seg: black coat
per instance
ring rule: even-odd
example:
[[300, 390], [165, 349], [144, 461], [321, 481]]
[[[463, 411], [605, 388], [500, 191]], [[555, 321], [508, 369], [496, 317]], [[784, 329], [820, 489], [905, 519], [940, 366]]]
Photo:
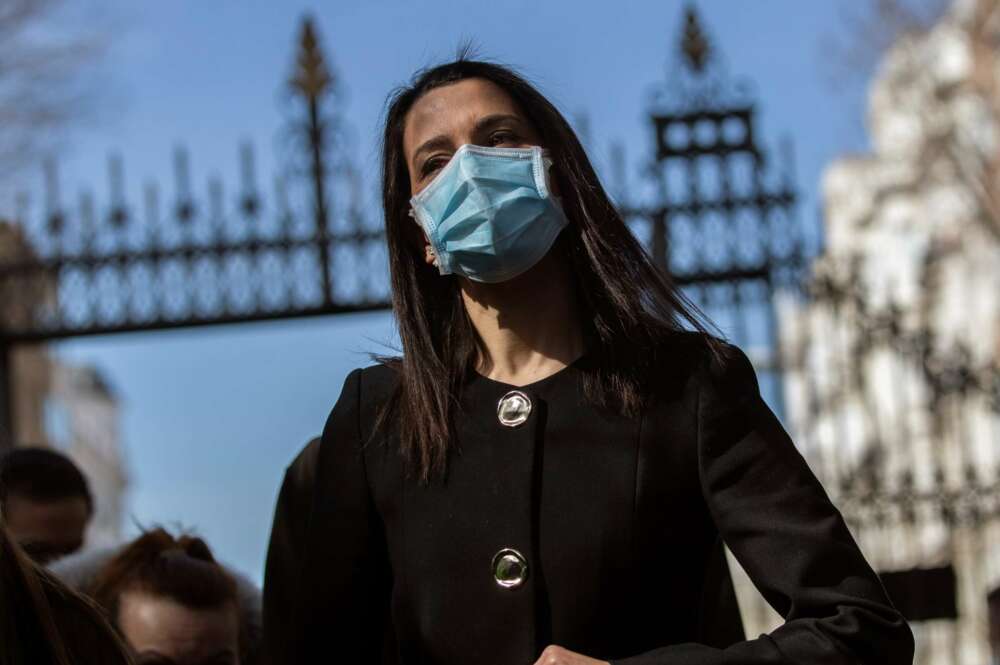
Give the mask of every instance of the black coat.
[[[587, 356], [552, 376], [519, 388], [476, 375], [468, 380], [457, 425], [460, 452], [451, 458], [446, 481], [423, 486], [407, 474], [389, 435], [368, 440], [378, 410], [393, 390], [394, 371], [381, 365], [351, 372], [324, 430], [321, 445], [309, 449], [289, 469], [278, 501], [265, 577], [264, 634], [276, 663], [396, 663], [446, 665], [531, 665], [550, 642], [618, 665], [911, 664], [913, 637], [848, 532], [841, 517], [762, 398], [746, 355], [730, 346], [727, 361], [716, 362], [701, 347], [680, 341], [663, 358], [662, 379], [640, 417], [628, 418], [592, 406], [583, 399], [582, 377], [590, 368]], [[723, 540], [786, 623], [770, 634], [745, 641], [723, 553]], [[498, 400], [514, 389], [522, 391], [533, 405], [525, 423], [511, 428], [498, 422]], [[527, 564], [527, 574], [516, 567], [502, 579], [522, 582], [510, 588], [497, 583], [494, 557], [505, 548], [516, 550]]]

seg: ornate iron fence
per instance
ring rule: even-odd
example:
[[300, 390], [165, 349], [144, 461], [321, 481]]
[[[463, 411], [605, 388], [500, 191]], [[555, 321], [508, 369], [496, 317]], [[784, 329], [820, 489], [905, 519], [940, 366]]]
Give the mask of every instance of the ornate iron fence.
[[632, 230], [646, 244], [653, 258], [726, 335], [748, 350], [760, 371], [763, 387], [772, 405], [781, 412], [783, 400], [778, 356], [780, 339], [773, 303], [777, 290], [798, 287], [810, 252], [808, 230], [797, 217], [790, 148], [785, 151], [782, 170], [757, 139], [757, 109], [748, 85], [729, 77], [721, 58], [707, 36], [693, 7], [685, 11], [682, 33], [665, 84], [652, 90], [649, 115], [653, 152], [646, 174], [646, 188], [632, 199], [622, 193], [623, 209]]
[[240, 150], [241, 180], [234, 197], [227, 196], [220, 179], [211, 180], [205, 198], [194, 194], [187, 152], [179, 149], [174, 156], [173, 196], [167, 202], [154, 184], [146, 187], [143, 204], [135, 207], [126, 200], [122, 160], [114, 157], [109, 164], [109, 204], [101, 207], [89, 193], [72, 206], [61, 200], [55, 164], [46, 165], [45, 210], [33, 217], [25, 201], [14, 225], [4, 227], [7, 251], [0, 258], [0, 431], [11, 426], [10, 352], [14, 345], [80, 336], [267, 320], [364, 311], [388, 307], [388, 283], [382, 227], [375, 216], [363, 214], [359, 176], [336, 151], [341, 123], [324, 104], [335, 88], [334, 78], [325, 64], [312, 22], [304, 22], [295, 68], [288, 84], [298, 105], [288, 133], [292, 157], [267, 198], [258, 186], [252, 148], [247, 144]]

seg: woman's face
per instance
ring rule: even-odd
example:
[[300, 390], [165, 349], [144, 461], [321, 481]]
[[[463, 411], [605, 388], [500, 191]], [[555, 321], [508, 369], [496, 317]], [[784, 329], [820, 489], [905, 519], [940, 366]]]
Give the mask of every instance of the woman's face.
[[414, 103], [406, 117], [404, 126], [403, 147], [410, 178], [411, 195], [415, 195], [430, 183], [461, 145], [470, 144], [479, 146], [521, 148], [540, 145], [540, 137], [514, 101], [504, 90], [487, 79], [467, 79], [431, 90]]
[[[406, 116], [404, 125], [403, 148], [409, 174], [411, 195], [415, 195], [430, 183], [462, 144], [470, 144], [479, 146], [519, 148], [541, 145], [539, 135], [512, 98], [500, 87], [486, 79], [472, 78], [433, 89], [417, 100]], [[436, 259], [425, 236], [424, 261], [432, 265], [436, 264]]]

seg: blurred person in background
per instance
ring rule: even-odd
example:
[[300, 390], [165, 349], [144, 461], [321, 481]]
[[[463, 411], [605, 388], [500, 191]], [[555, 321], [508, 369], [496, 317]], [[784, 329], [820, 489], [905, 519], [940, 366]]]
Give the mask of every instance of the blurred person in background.
[[0, 665], [129, 665], [131, 661], [124, 645], [98, 608], [89, 600], [71, 590], [27, 558], [0, 522]]
[[[528, 82], [506, 67], [462, 58], [422, 72], [389, 100], [382, 143], [382, 193], [394, 313], [403, 353], [350, 373], [325, 426], [311, 479], [290, 472], [279, 495], [265, 580], [264, 631], [270, 661], [298, 665], [317, 662], [477, 665], [910, 665], [914, 637], [852, 538], [841, 516], [760, 394], [754, 369], [744, 353], [708, 332], [710, 324], [649, 258], [602, 188], [582, 146], [562, 114]], [[724, 554], [726, 544], [786, 622], [770, 634], [745, 639]]]
[[51, 449], [35, 447], [20, 447], [9, 450], [0, 457], [0, 511], [10, 534], [26, 553], [36, 562], [44, 565], [78, 550], [84, 545], [85, 532], [94, 510], [93, 501], [87, 480], [79, 469], [68, 457]]
[[[48, 569], [63, 582], [75, 590], [90, 594], [98, 584], [101, 577], [107, 575], [107, 570], [116, 565], [115, 561], [120, 559], [124, 553], [138, 541], [132, 541], [121, 545], [98, 548], [73, 554], [56, 561]], [[261, 590], [252, 580], [220, 563], [219, 565], [236, 583], [238, 605], [240, 616], [240, 632], [243, 651], [241, 661], [245, 665], [256, 662], [260, 652], [261, 632]], [[170, 541], [160, 536], [158, 542], [165, 547]], [[155, 533], [151, 530], [147, 533], [139, 536], [138, 540], [148, 537], [148, 533]]]
[[244, 665], [253, 660], [245, 655], [247, 638], [243, 629], [236, 581], [214, 558], [209, 548], [201, 539], [186, 535], [175, 537], [163, 529], [158, 528], [146, 532], [126, 546], [97, 572], [87, 592], [105, 611], [128, 644], [138, 665]]

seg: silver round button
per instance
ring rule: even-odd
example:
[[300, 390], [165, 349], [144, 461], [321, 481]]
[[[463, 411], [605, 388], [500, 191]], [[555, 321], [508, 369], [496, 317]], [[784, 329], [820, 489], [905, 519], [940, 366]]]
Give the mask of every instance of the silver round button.
[[532, 408], [532, 404], [530, 398], [523, 392], [517, 390], [513, 390], [504, 395], [498, 402], [497, 415], [500, 423], [508, 427], [516, 427], [524, 423], [528, 418]]
[[528, 563], [522, 554], [516, 550], [509, 548], [505, 548], [496, 553], [492, 562], [492, 568], [494, 579], [499, 586], [506, 588], [514, 588], [523, 584], [528, 574]]

